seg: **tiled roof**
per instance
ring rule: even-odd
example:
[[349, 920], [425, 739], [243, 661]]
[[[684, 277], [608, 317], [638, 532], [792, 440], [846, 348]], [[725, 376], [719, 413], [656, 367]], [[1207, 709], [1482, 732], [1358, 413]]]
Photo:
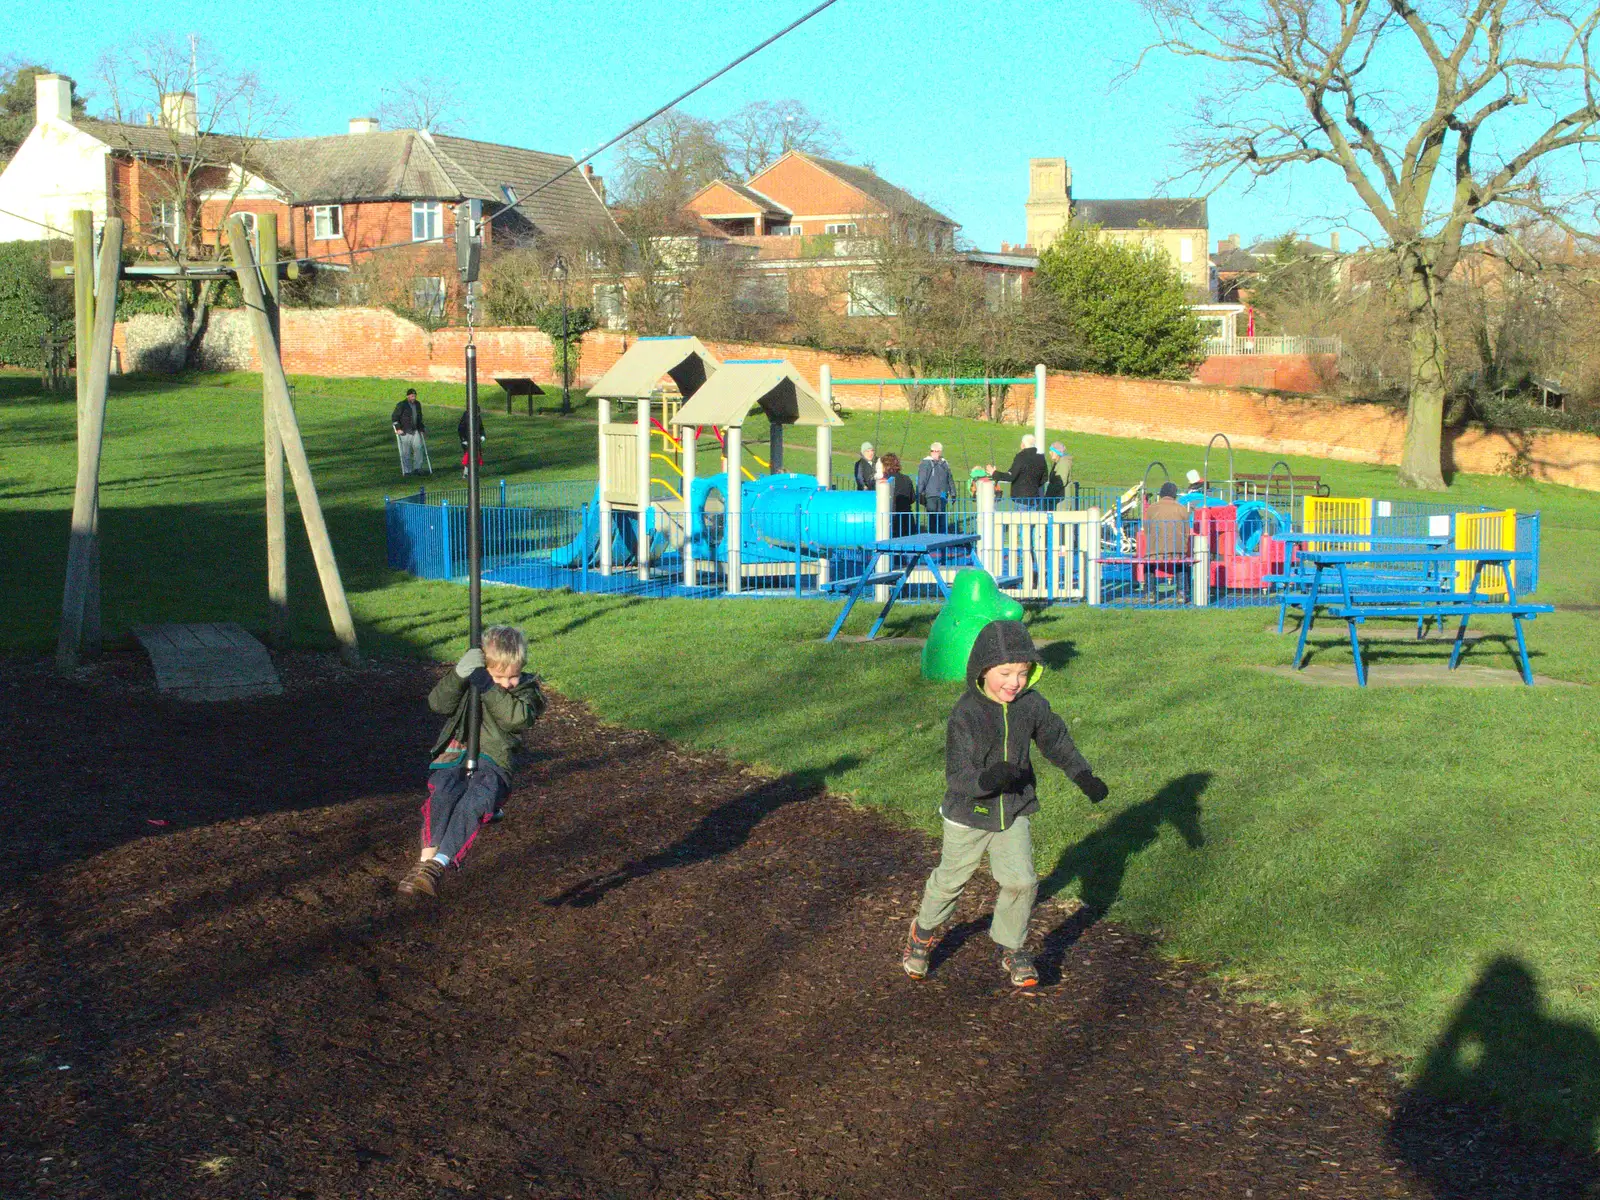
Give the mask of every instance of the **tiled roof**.
[[956, 226], [956, 222], [895, 185], [889, 183], [867, 168], [807, 155], [802, 156], [883, 205], [889, 214], [906, 215]]
[[1072, 220], [1076, 223], [1099, 226], [1104, 229], [1195, 229], [1208, 227], [1207, 202], [1205, 198], [1172, 199], [1072, 200]]
[[792, 210], [777, 201], [746, 185], [730, 180], [722, 179], [717, 182], [751, 203], [764, 212], [770, 212], [792, 216]]
[[[549, 236], [569, 237], [616, 230], [604, 205], [582, 174], [574, 170], [535, 196], [534, 190], [574, 163], [571, 157], [412, 130], [400, 130], [310, 138], [260, 140], [253, 143], [217, 136], [205, 152], [240, 161], [284, 191], [295, 204], [426, 199], [448, 201], [478, 199], [503, 207], [502, 184], [509, 184], [523, 200], [516, 212], [535, 232]], [[113, 148], [140, 155], [195, 154], [196, 139], [174, 135], [163, 127], [80, 120], [76, 125]]]
[[1250, 252], [1235, 246], [1231, 246], [1226, 250], [1213, 255], [1214, 265], [1219, 272], [1250, 273], [1259, 270], [1260, 260]]

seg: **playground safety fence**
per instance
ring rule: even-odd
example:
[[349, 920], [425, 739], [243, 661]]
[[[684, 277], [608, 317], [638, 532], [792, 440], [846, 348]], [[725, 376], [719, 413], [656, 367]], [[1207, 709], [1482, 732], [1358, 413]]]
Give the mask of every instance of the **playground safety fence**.
[[[891, 518], [890, 533], [929, 531], [981, 535], [982, 565], [1001, 578], [1014, 579], [1012, 593], [1033, 604], [1089, 603], [1137, 608], [1254, 607], [1277, 603], [1261, 577], [1281, 568], [1282, 533], [1305, 533], [1305, 513], [1269, 515], [1246, 553], [1238, 518], [1200, 516], [1203, 538], [1142, 519], [1140, 501], [1123, 502], [1127, 488], [1081, 484], [1062, 501], [998, 501], [989, 527], [971, 497], [954, 497], [944, 513]], [[718, 597], [731, 593], [722, 514], [707, 513], [703, 528], [691, 543], [682, 510], [658, 509], [645, 578], [637, 571], [633, 516], [612, 519], [613, 570], [604, 576], [598, 568], [599, 517], [592, 480], [483, 485], [481, 497], [484, 579], [489, 583], [643, 596]], [[835, 595], [842, 582], [889, 564], [863, 546], [876, 538], [875, 515], [810, 514], [799, 509], [746, 511], [737, 595], [753, 597]], [[386, 501], [388, 566], [423, 578], [462, 580], [467, 570], [467, 496], [464, 487], [426, 490]], [[1428, 500], [1378, 501], [1348, 530], [1373, 550], [1385, 549], [1385, 538], [1455, 537], [1457, 515], [1488, 511]], [[1537, 590], [1540, 544], [1538, 513], [1517, 513], [1515, 586], [1523, 596]], [[932, 575], [921, 569], [908, 581], [903, 599], [936, 598]], [[939, 565], [946, 580], [971, 559], [953, 553]], [[687, 578], [684, 549], [693, 548], [694, 578]], [[1335, 532], [1326, 523], [1309, 532]]]

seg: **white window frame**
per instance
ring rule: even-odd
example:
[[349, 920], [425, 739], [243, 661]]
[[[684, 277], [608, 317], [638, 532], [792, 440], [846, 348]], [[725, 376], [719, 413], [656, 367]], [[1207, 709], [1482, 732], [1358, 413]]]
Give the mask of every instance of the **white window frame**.
[[825, 234], [835, 235], [854, 236], [858, 231], [858, 224], [854, 222], [845, 222], [843, 223], [829, 223], [825, 225]]
[[183, 232], [182, 210], [179, 201], [157, 201], [152, 208], [152, 231], [156, 236], [164, 238], [173, 246], [182, 244]]
[[791, 222], [783, 225], [777, 225], [770, 227], [768, 232], [771, 236], [788, 237], [801, 236], [801, 228], [797, 223]]
[[1191, 264], [1194, 260], [1194, 239], [1190, 237], [1180, 237], [1179, 242], [1179, 260], [1181, 264]]
[[313, 240], [324, 241], [343, 238], [342, 217], [342, 205], [341, 204], [313, 206]]
[[[412, 241], [417, 242], [438, 241], [443, 239], [443, 207], [440, 201], [413, 201], [412, 206]], [[423, 232], [419, 235], [419, 218], [421, 218]]]
[[447, 286], [445, 277], [419, 276], [412, 279], [412, 303], [415, 310], [428, 316], [443, 317], [447, 296]]

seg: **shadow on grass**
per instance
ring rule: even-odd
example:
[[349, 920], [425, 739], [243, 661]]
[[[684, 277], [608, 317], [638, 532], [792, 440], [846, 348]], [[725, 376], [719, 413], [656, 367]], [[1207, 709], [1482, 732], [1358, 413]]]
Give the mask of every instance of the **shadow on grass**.
[[716, 807], [699, 821], [694, 828], [668, 847], [628, 862], [610, 872], [590, 876], [542, 902], [551, 907], [592, 907], [604, 899], [609, 893], [659, 871], [678, 869], [725, 855], [743, 846], [763, 820], [785, 805], [816, 800], [824, 794], [828, 777], [849, 771], [863, 760], [846, 754], [825, 767], [796, 772], [762, 784]]
[[1045, 936], [1037, 961], [1043, 984], [1059, 981], [1063, 959], [1072, 946], [1106, 913], [1118, 897], [1132, 859], [1156, 843], [1163, 825], [1171, 824], [1192, 851], [1204, 847], [1200, 799], [1212, 779], [1211, 772], [1193, 772], [1169, 781], [1155, 796], [1119, 812], [1106, 823], [1063, 852], [1054, 869], [1040, 882], [1040, 898], [1054, 897], [1077, 879], [1083, 907]]
[[1414, 1172], [1429, 1183], [1440, 1200], [1514, 1200], [1588, 1196], [1600, 1177], [1593, 1147], [1600, 1124], [1600, 1039], [1588, 1026], [1555, 1016], [1545, 1004], [1531, 969], [1515, 956], [1501, 956], [1487, 966], [1466, 995], [1396, 1107], [1388, 1133], [1389, 1143]]

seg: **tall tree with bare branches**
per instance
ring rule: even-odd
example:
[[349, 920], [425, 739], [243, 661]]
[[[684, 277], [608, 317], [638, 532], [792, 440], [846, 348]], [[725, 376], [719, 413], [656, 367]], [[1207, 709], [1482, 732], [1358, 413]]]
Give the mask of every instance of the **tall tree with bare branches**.
[[1186, 144], [1193, 169], [1216, 184], [1240, 172], [1261, 178], [1306, 163], [1343, 178], [1355, 204], [1376, 222], [1408, 315], [1410, 360], [1408, 417], [1399, 475], [1402, 485], [1442, 489], [1441, 455], [1447, 372], [1442, 306], [1444, 286], [1475, 233], [1511, 238], [1519, 222], [1530, 217], [1588, 239], [1595, 204], [1585, 176], [1590, 148], [1600, 141], [1600, 77], [1591, 55], [1600, 7], [1586, 0], [1141, 0], [1157, 29], [1156, 49], [1215, 63], [1220, 77], [1197, 110], [1197, 130]]
[[[168, 38], [153, 38], [107, 54], [100, 62], [99, 73], [108, 108], [108, 121], [95, 132], [143, 167], [140, 211], [126, 214], [141, 250], [181, 265], [219, 260], [225, 255], [219, 232], [242, 194], [262, 184], [250, 167], [258, 147], [282, 122], [281, 104], [253, 72], [228, 67], [203, 41], [180, 44]], [[152, 283], [163, 295], [183, 330], [185, 367], [196, 357], [219, 286], [215, 280], [174, 279]]]
[[459, 115], [462, 106], [459, 89], [453, 81], [433, 76], [422, 76], [382, 90], [378, 113], [381, 126], [392, 129], [413, 129], [442, 134], [459, 133]]
[[775, 101], [752, 101], [726, 117], [716, 126], [729, 163], [742, 179], [749, 179], [787, 153], [796, 150], [825, 157], [836, 157], [844, 148], [839, 132], [795, 98]]

